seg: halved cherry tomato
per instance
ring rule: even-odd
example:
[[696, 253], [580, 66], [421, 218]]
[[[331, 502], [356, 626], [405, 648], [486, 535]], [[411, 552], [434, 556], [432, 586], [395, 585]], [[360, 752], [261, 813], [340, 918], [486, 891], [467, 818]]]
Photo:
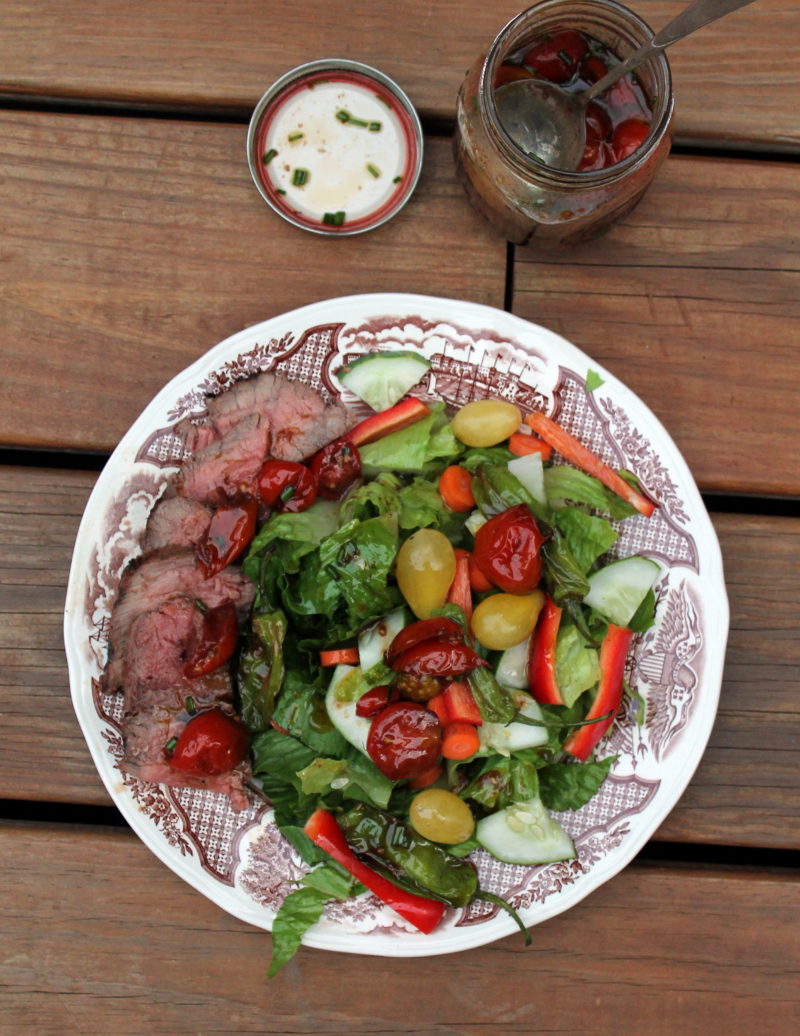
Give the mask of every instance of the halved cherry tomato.
[[236, 648], [238, 637], [238, 622], [235, 606], [230, 601], [204, 611], [201, 634], [184, 666], [184, 675], [190, 679], [206, 675], [219, 668], [230, 659]]
[[389, 705], [377, 714], [371, 725], [367, 740], [367, 753], [381, 772], [391, 780], [395, 781], [417, 777], [427, 771], [437, 763], [441, 754], [441, 725], [434, 713], [421, 704], [410, 702], [399, 702]]
[[382, 685], [371, 688], [356, 702], [356, 715], [360, 717], [371, 717], [376, 715], [390, 704], [399, 700], [400, 695], [397, 689], [387, 685]]
[[521, 80], [534, 78], [533, 73], [528, 69], [518, 65], [506, 64], [500, 66], [495, 77], [495, 87], [496, 89], [509, 83]]
[[530, 592], [539, 584], [542, 571], [542, 561], [539, 551], [545, 539], [535, 519], [527, 505], [521, 503], [489, 519], [476, 533], [474, 554], [479, 568], [497, 587], [509, 593], [521, 594]]
[[215, 776], [228, 772], [244, 760], [248, 753], [249, 741], [247, 732], [242, 724], [219, 709], [215, 708], [201, 712], [190, 720], [179, 736], [172, 755], [167, 754], [172, 768], [195, 777]]
[[587, 40], [577, 30], [563, 30], [543, 38], [531, 47], [523, 56], [523, 63], [548, 80], [555, 83], [563, 83], [571, 79], [588, 49]]
[[639, 119], [627, 119], [616, 127], [613, 134], [611, 145], [615, 161], [619, 162], [633, 154], [642, 144], [649, 134], [650, 128], [649, 124]]
[[596, 83], [606, 75], [609, 70], [607, 64], [600, 58], [594, 55], [589, 54], [584, 59], [581, 65], [580, 73], [583, 79], [590, 83]]
[[267, 460], [263, 466], [259, 476], [258, 489], [262, 502], [268, 507], [280, 512], [296, 513], [306, 510], [316, 499], [318, 490], [316, 478], [308, 468], [301, 463], [279, 460]]
[[587, 138], [583, 155], [578, 166], [578, 171], [585, 171], [596, 170], [605, 168], [609, 165], [613, 164], [614, 158], [609, 145], [605, 142], [600, 140]]
[[360, 476], [361, 470], [360, 456], [357, 447], [345, 438], [340, 438], [329, 444], [316, 454], [311, 461], [311, 470], [317, 481], [319, 495], [326, 499], [333, 500], [339, 499]]
[[464, 643], [456, 643], [441, 639], [429, 639], [415, 645], [396, 657], [391, 666], [395, 671], [421, 676], [459, 676], [465, 674], [478, 667], [489, 664], [472, 649]]
[[429, 619], [416, 621], [405, 627], [395, 636], [385, 653], [385, 660], [387, 665], [392, 666], [397, 657], [410, 648], [424, 641], [435, 638], [457, 642], [464, 640], [464, 630], [455, 620], [443, 617], [434, 617]]
[[587, 140], [591, 139], [595, 140], [604, 141], [610, 137], [612, 129], [611, 121], [602, 107], [595, 102], [590, 102], [586, 110], [585, 116], [586, 134]]
[[196, 548], [196, 558], [205, 577], [210, 578], [223, 569], [245, 550], [254, 536], [257, 516], [257, 505], [255, 500], [248, 498], [230, 504], [222, 505], [214, 512], [205, 535]]

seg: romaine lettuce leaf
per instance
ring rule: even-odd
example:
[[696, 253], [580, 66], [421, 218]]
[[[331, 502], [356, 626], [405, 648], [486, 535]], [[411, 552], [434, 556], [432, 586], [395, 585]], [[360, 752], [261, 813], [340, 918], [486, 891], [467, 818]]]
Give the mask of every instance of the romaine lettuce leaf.
[[454, 435], [444, 413], [444, 404], [438, 404], [431, 408], [431, 414], [410, 426], [363, 446], [359, 450], [363, 472], [368, 476], [384, 471], [391, 472], [422, 473], [430, 462], [456, 458], [463, 448]]
[[584, 472], [568, 466], [556, 466], [545, 469], [544, 475], [546, 491], [551, 507], [561, 506], [563, 501], [568, 500], [586, 505], [609, 514], [613, 519], [618, 520], [637, 513], [634, 507], [609, 490], [598, 480]]
[[606, 519], [591, 515], [577, 507], [568, 506], [554, 512], [554, 521], [563, 534], [572, 553], [583, 573], [587, 574], [596, 560], [610, 549], [618, 539], [618, 533]]
[[600, 761], [579, 764], [567, 763], [554, 763], [539, 769], [540, 797], [546, 808], [558, 811], [575, 810], [579, 809], [593, 798], [603, 783], [617, 757], [609, 757]]
[[600, 680], [600, 669], [598, 651], [586, 641], [577, 628], [570, 624], [562, 624], [558, 634], [556, 646], [556, 680], [565, 705], [571, 707], [583, 692], [591, 688]]

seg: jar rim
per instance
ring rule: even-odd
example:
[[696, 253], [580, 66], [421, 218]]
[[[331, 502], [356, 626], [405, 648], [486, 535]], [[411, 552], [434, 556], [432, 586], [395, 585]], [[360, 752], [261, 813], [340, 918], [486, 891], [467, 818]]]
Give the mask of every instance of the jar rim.
[[503, 150], [507, 158], [520, 168], [551, 182], [576, 188], [601, 186], [631, 172], [647, 162], [657, 148], [671, 121], [674, 105], [671, 70], [663, 50], [647, 60], [644, 65], [651, 65], [656, 76], [663, 80], [663, 103], [658, 118], [652, 122], [648, 136], [640, 147], [628, 157], [605, 168], [597, 170], [562, 170], [548, 165], [539, 159], [522, 151], [507, 131], [497, 113], [493, 85], [498, 65], [504, 56], [503, 46], [518, 27], [536, 16], [552, 12], [556, 14], [563, 9], [578, 8], [600, 12], [609, 10], [627, 20], [629, 27], [637, 33], [636, 46], [640, 45], [653, 38], [653, 31], [646, 21], [628, 7], [616, 0], [540, 0], [540, 2], [519, 13], [507, 22], [492, 42], [483, 63], [479, 77], [478, 100], [482, 115], [496, 142]]

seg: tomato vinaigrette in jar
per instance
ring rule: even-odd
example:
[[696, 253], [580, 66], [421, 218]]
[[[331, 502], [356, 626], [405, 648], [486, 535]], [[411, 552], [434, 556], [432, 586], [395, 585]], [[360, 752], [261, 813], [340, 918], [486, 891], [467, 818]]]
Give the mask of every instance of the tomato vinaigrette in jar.
[[304, 229], [327, 234], [354, 234], [370, 229], [386, 221], [404, 205], [416, 185], [422, 158], [422, 136], [418, 118], [409, 101], [394, 83], [370, 67], [344, 60], [313, 62], [285, 75], [263, 96], [252, 117], [248, 137], [248, 157], [253, 178], [262, 196], [283, 218]]
[[[506, 58], [495, 74], [495, 91], [512, 82], [527, 79], [540, 79], [559, 85], [565, 92], [580, 94], [598, 82], [619, 62], [619, 58], [598, 40], [575, 29], [557, 27]], [[585, 121], [586, 143], [583, 156], [577, 168], [581, 171], [603, 169], [629, 157], [643, 144], [649, 134], [654, 112], [635, 73], [628, 73], [587, 105]]]
[[674, 102], [669, 64], [663, 52], [646, 61], [587, 107], [587, 144], [577, 169], [561, 170], [522, 149], [502, 121], [497, 97], [501, 89], [516, 79], [545, 78], [575, 93], [599, 81], [606, 68], [626, 59], [652, 37], [652, 30], [638, 15], [616, 0], [544, 0], [512, 18], [469, 69], [458, 94], [456, 128], [453, 143], [456, 170], [473, 205], [507, 240], [519, 245], [571, 246], [597, 236], [630, 212], [641, 200], [669, 151]]

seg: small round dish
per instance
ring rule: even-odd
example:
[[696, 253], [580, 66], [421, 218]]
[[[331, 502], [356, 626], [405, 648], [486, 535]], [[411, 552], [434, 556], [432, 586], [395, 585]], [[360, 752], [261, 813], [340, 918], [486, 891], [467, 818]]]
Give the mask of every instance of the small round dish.
[[367, 65], [345, 59], [323, 59], [301, 65], [280, 77], [260, 99], [251, 117], [247, 138], [247, 159], [254, 182], [263, 199], [285, 220], [312, 233], [345, 236], [366, 232], [386, 222], [406, 204], [418, 182], [423, 156], [422, 130], [418, 116], [406, 94], [389, 77]]

